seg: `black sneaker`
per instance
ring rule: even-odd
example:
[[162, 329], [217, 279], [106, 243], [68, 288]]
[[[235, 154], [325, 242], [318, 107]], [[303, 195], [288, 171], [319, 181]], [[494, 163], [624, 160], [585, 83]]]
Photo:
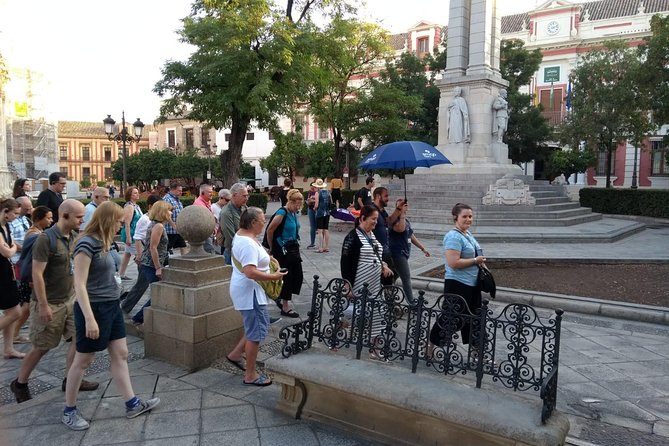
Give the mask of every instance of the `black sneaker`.
[[32, 399], [28, 386], [23, 387], [19, 387], [17, 378], [10, 383], [10, 389], [14, 395], [18, 404]]
[[270, 317], [269, 321], [270, 325], [272, 325], [282, 320], [282, 318], [280, 317]]

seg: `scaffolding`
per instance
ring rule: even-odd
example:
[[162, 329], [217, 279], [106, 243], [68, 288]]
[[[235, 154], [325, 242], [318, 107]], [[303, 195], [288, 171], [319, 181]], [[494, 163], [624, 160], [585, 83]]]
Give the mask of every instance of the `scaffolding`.
[[48, 177], [49, 173], [58, 170], [57, 123], [46, 119], [44, 111], [45, 93], [48, 89], [48, 85], [41, 75], [28, 69], [15, 69], [10, 71], [10, 83], [16, 81], [18, 86], [13, 91], [15, 97], [9, 98], [10, 110], [6, 117], [7, 153], [7, 162], [10, 172], [17, 178], [32, 178], [36, 179]]

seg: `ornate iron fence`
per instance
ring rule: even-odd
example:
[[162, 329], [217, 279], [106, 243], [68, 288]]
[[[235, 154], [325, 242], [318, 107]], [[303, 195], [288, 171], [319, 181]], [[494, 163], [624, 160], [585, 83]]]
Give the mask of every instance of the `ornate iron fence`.
[[516, 391], [538, 390], [543, 401], [542, 423], [549, 418], [556, 404], [561, 320], [563, 311], [558, 309], [553, 317], [542, 321], [533, 307], [523, 304], [509, 304], [496, 313], [484, 299], [480, 309], [471, 311], [463, 298], [454, 294], [443, 294], [430, 303], [421, 290], [415, 305], [407, 301], [401, 288], [396, 286], [385, 287], [375, 296], [370, 296], [367, 283], [353, 299], [350, 285], [345, 279], [333, 279], [321, 289], [318, 276], [314, 276], [312, 303], [308, 319], [282, 329], [278, 337], [284, 341], [282, 356], [287, 357], [310, 348], [314, 339], [333, 349], [355, 347], [357, 360], [361, 358], [363, 349], [367, 349], [371, 357], [385, 361], [410, 360], [413, 374], [421, 363], [445, 375], [475, 373], [477, 389], [481, 387], [484, 376], [488, 375], [492, 380]]

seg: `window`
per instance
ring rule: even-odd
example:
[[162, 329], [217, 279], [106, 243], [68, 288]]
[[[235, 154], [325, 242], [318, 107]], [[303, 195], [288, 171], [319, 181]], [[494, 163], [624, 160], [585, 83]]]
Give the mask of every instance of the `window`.
[[422, 55], [430, 52], [429, 45], [429, 38], [427, 37], [422, 37], [417, 39], [417, 51], [418, 55]]
[[666, 163], [667, 159], [667, 147], [662, 140], [656, 141], [651, 141], [652, 164], [651, 165], [651, 175], [656, 176], [665, 175], [669, 175], [669, 169]]
[[139, 150], [140, 152], [143, 151], [147, 150], [150, 148], [147, 146], [139, 146]]
[[193, 128], [186, 128], [185, 131], [185, 148], [190, 149], [194, 147], [194, 133]]
[[82, 170], [82, 177], [85, 178], [90, 178], [90, 167], [83, 167]]
[[224, 137], [225, 142], [229, 142], [230, 140], [231, 133], [230, 135], [230, 133], [226, 133], [225, 132]]
[[211, 147], [210, 146], [210, 129], [208, 128], [201, 128], [201, 143], [202, 147], [207, 148]]
[[66, 178], [69, 177], [68, 172], [68, 167], [64, 166], [60, 166], [59, 169], [59, 170]]
[[112, 160], [112, 150], [111, 146], [103, 146], [104, 157], [104, 161], [109, 162], [113, 161]]
[[320, 127], [319, 128], [319, 139], [327, 139], [329, 135], [328, 128]]
[[246, 134], [246, 140], [250, 141], [254, 140], [254, 134], [253, 132], [249, 132], [247, 133]]
[[91, 160], [90, 159], [90, 146], [86, 145], [85, 146], [81, 146], [82, 156], [82, 160], [87, 161]]
[[112, 177], [112, 168], [108, 167], [105, 167], [104, 170], [104, 178], [105, 180], [113, 178]]
[[[274, 140], [275, 138], [273, 132], [269, 131], [268, 134], [268, 139], [270, 140]], [[272, 184], [271, 182], [270, 184]]]
[[176, 145], [175, 130], [167, 130], [167, 146], [170, 148], [175, 148]]
[[[608, 150], [604, 149], [598, 152], [598, 157], [596, 175], [599, 176], [606, 176], [607, 151]], [[615, 165], [616, 151], [614, 150], [611, 155], [611, 163], [610, 172], [613, 176]]]
[[68, 158], [68, 149], [67, 145], [59, 145], [59, 156], [60, 160], [67, 160]]

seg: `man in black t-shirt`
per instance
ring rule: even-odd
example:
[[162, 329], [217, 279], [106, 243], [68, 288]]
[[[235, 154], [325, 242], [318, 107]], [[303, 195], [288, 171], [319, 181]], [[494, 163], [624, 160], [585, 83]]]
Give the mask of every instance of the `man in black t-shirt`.
[[49, 184], [48, 188], [40, 193], [37, 199], [36, 206], [47, 206], [52, 212], [53, 224], [57, 223], [58, 219], [58, 210], [63, 201], [62, 192], [64, 191], [67, 184], [66, 176], [60, 172], [54, 172], [49, 175]]
[[360, 210], [364, 205], [370, 205], [373, 203], [372, 194], [372, 190], [375, 184], [374, 182], [374, 178], [370, 176], [366, 180], [366, 185], [357, 192], [356, 193], [354, 199], [354, 206], [356, 210]]

